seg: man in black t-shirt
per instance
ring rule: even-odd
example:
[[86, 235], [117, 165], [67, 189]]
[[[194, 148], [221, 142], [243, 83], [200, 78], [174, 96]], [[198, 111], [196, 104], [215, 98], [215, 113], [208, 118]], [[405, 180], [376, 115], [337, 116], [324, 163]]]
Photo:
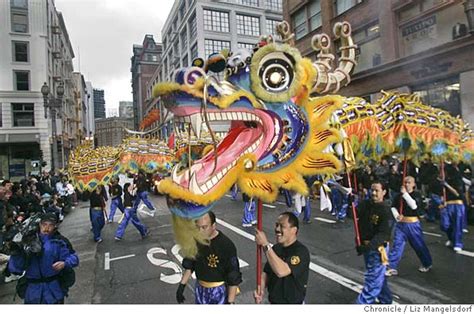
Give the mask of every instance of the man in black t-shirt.
[[195, 272], [197, 280], [195, 286], [195, 304], [234, 304], [238, 286], [242, 281], [242, 276], [240, 271], [236, 248], [232, 241], [220, 231], [216, 229], [216, 218], [214, 212], [210, 211], [196, 221], [196, 225], [204, 236], [210, 241], [209, 245], [203, 245], [198, 243], [198, 253], [195, 259], [184, 258], [182, 264], [185, 270], [176, 294], [176, 299], [178, 303], [184, 303], [184, 289], [193, 272]]
[[356, 301], [357, 304], [374, 304], [377, 298], [381, 304], [391, 304], [393, 299], [385, 274], [388, 263], [388, 245], [391, 235], [391, 223], [392, 217], [389, 204], [383, 200], [387, 192], [384, 185], [379, 181], [374, 181], [371, 186], [371, 199], [362, 201], [358, 207], [358, 212], [360, 233], [361, 245], [356, 248], [359, 255], [364, 255], [364, 260], [366, 268], [364, 286]]
[[309, 267], [310, 257], [308, 249], [296, 239], [299, 227], [298, 219], [292, 212], [283, 212], [278, 218], [275, 228], [275, 232], [277, 244], [272, 246], [263, 231], [256, 230], [255, 240], [258, 245], [262, 245], [267, 258], [262, 276], [261, 287], [260, 291], [255, 291], [254, 295], [256, 303], [262, 303], [264, 295], [265, 288], [268, 288], [268, 298], [270, 303], [275, 304], [303, 304], [305, 298], [309, 272]]

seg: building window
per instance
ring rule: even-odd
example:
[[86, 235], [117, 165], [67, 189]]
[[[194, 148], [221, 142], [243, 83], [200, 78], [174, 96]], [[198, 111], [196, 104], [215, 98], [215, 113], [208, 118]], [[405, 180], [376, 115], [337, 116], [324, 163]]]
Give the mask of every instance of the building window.
[[179, 9], [179, 12], [180, 20], [183, 20], [184, 17], [186, 12], [186, 5], [185, 1], [183, 1]]
[[336, 15], [339, 15], [345, 12], [351, 8], [362, 2], [364, 0], [335, 0], [336, 11]]
[[24, 33], [28, 33], [28, 14], [26, 13], [19, 13], [12, 12], [12, 30], [13, 32]]
[[280, 12], [282, 11], [282, 0], [265, 0], [265, 5], [267, 9]]
[[229, 32], [229, 14], [226, 12], [214, 11], [205, 9], [204, 12], [204, 29], [208, 31], [225, 32]]
[[14, 42], [16, 41], [12, 42], [13, 46], [13, 61], [18, 62], [28, 62], [28, 42]]
[[196, 44], [192, 46], [190, 52], [191, 60], [193, 60], [198, 57], [198, 47], [197, 42]]
[[308, 33], [308, 30], [306, 20], [306, 12], [305, 8], [302, 8], [294, 14], [293, 19], [292, 17], [293, 23], [293, 27], [295, 34], [296, 39], [300, 39]]
[[246, 49], [250, 51], [253, 51], [254, 47], [255, 49], [255, 44], [239, 42], [237, 43], [238, 47], [238, 48], [242, 48]]
[[355, 69], [355, 73], [380, 65], [382, 62], [381, 54], [382, 55], [380, 42], [379, 25], [378, 21], [375, 21], [362, 29], [355, 31], [353, 35], [353, 40], [358, 46], [357, 60], [358, 64]]
[[11, 7], [13, 8], [28, 9], [28, 4], [27, 0], [11, 0]]
[[281, 22], [277, 20], [266, 19], [266, 33], [275, 37], [277, 35], [276, 28], [277, 24]]
[[187, 34], [186, 29], [184, 29], [180, 36], [181, 44], [181, 51], [184, 52], [186, 51], [187, 47]]
[[15, 82], [16, 90], [21, 91], [28, 91], [29, 89], [29, 72], [27, 71], [14, 71], [14, 78]]
[[312, 31], [318, 28], [322, 25], [321, 14], [321, 4], [320, 0], [317, 0], [310, 3], [309, 7], [309, 11], [310, 17], [309, 22], [310, 20], [310, 30]]
[[28, 33], [28, 0], [10, 0], [11, 22], [11, 26], [12, 32], [24, 33]]
[[222, 51], [224, 49], [229, 49], [230, 51], [230, 42], [228, 41], [213, 40], [209, 39], [205, 39], [205, 56], [209, 56], [213, 53], [218, 53]]
[[15, 127], [31, 127], [35, 126], [34, 113], [34, 104], [30, 103], [12, 103], [13, 125]]
[[247, 6], [258, 7], [258, 0], [236, 0], [236, 3], [239, 4]]
[[188, 55], [186, 54], [182, 59], [182, 67], [188, 67]]
[[424, 85], [417, 86], [412, 88], [412, 92], [420, 96], [422, 103], [438, 108], [448, 111], [453, 116], [461, 115], [460, 87], [459, 78], [455, 77], [444, 80], [442, 80]]
[[258, 17], [243, 15], [237, 14], [237, 33], [241, 35], [259, 36], [260, 34], [260, 26], [259, 19]]
[[189, 21], [189, 25], [188, 25], [190, 32], [190, 36], [191, 40], [195, 38], [197, 38], [197, 28], [196, 15], [194, 14], [190, 17]]

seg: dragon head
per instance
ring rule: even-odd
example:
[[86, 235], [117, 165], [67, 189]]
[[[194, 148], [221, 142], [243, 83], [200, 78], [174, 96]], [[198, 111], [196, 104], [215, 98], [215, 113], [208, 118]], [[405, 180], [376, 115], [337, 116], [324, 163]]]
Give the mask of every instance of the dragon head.
[[194, 219], [206, 213], [234, 184], [238, 184], [242, 191], [251, 196], [270, 202], [276, 199], [280, 187], [307, 195], [307, 187], [302, 177], [324, 173], [333, 173], [339, 170], [340, 163], [331, 146], [340, 143], [344, 132], [339, 126], [334, 112], [343, 102], [340, 96], [310, 97], [311, 93], [325, 94], [335, 92], [350, 81], [349, 75], [355, 63], [355, 47], [350, 36], [351, 31], [349, 23], [336, 23], [334, 31], [336, 36], [341, 38], [341, 55], [339, 66], [333, 71], [330, 63], [334, 57], [329, 53], [330, 37], [324, 34], [315, 36], [312, 43], [314, 48], [321, 51], [315, 63], [301, 56], [299, 51], [290, 45], [291, 37], [288, 24], [284, 22], [276, 28], [282, 37], [283, 44], [275, 43], [271, 37], [264, 38], [253, 53], [242, 49], [212, 62], [226, 64], [224, 80], [218, 80], [200, 67], [194, 66], [177, 71], [174, 82], [159, 83], [154, 89], [154, 96], [159, 97], [169, 111], [173, 113], [177, 133], [187, 133], [200, 137], [203, 130], [211, 132], [216, 123], [226, 123], [229, 129], [222, 140], [214, 142], [214, 149], [185, 167], [175, 166], [170, 178], [161, 182], [160, 191], [168, 195], [168, 205], [173, 214], [186, 219]]

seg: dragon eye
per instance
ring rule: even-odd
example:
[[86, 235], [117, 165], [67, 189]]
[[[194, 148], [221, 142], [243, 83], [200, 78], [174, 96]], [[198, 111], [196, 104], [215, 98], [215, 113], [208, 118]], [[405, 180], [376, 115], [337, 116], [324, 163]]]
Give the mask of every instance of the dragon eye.
[[201, 68], [197, 67], [189, 67], [184, 74], [183, 80], [186, 85], [191, 86], [201, 77], [205, 77], [206, 75], [206, 73]]
[[262, 87], [269, 92], [280, 92], [288, 90], [292, 83], [294, 78], [294, 62], [292, 62], [290, 57], [285, 54], [281, 52], [275, 52], [267, 55], [261, 60], [258, 74], [261, 80]]

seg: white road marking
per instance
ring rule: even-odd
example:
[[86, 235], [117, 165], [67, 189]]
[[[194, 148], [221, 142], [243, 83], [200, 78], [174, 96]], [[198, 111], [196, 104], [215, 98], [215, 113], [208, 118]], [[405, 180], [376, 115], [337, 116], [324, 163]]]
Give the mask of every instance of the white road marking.
[[427, 232], [423, 231], [423, 234], [429, 235], [437, 237], [442, 237], [442, 235], [434, 233]]
[[150, 262], [154, 265], [165, 268], [172, 269], [175, 273], [170, 275], [160, 274], [160, 280], [169, 284], [176, 284], [180, 282], [182, 275], [182, 271], [180, 267], [175, 263], [171, 261], [164, 259], [155, 258], [153, 254], [162, 254], [167, 256], [167, 252], [164, 248], [155, 247], [149, 249], [147, 253], [147, 257]]
[[467, 251], [464, 250], [458, 251], [455, 253], [471, 257], [474, 257], [474, 253], [472, 252]]
[[314, 219], [320, 221], [333, 224], [334, 223], [336, 223], [336, 221], [332, 220], [319, 217], [315, 217]]
[[272, 208], [276, 208], [276, 206], [267, 204], [263, 204], [264, 207]]
[[218, 218], [216, 219], [217, 223], [218, 223], [227, 228], [244, 237], [252, 241], [255, 241], [255, 236], [252, 235], [226, 222], [221, 220], [221, 219]]
[[110, 253], [108, 252], [105, 253], [104, 264], [104, 269], [106, 270], [110, 270], [110, 262], [112, 261], [124, 259], [128, 258], [136, 256], [134, 255], [136, 254], [132, 254], [118, 257], [114, 258], [110, 258]]
[[[309, 268], [313, 271], [350, 289], [359, 294], [362, 290], [363, 286], [351, 280], [329, 270], [323, 267], [312, 262], [310, 262]], [[252, 241], [255, 241], [255, 237], [252, 235], [224, 221], [220, 219], [216, 219], [217, 223], [223, 226]], [[393, 302], [394, 304], [398, 304], [397, 302]], [[396, 296], [398, 299], [400, 297]]]

